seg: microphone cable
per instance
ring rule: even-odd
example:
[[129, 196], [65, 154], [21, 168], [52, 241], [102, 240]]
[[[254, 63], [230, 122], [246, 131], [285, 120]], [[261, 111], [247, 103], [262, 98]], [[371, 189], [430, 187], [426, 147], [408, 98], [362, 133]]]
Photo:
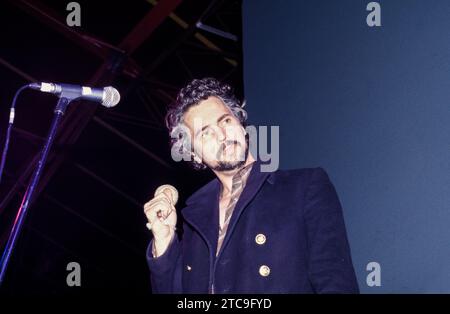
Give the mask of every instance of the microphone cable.
[[8, 150], [9, 147], [10, 135], [15, 116], [15, 107], [17, 99], [20, 93], [24, 90], [28, 88], [29, 88], [29, 84], [27, 84], [18, 89], [13, 99], [10, 111], [9, 119], [4, 146], [2, 154], [2, 157], [0, 165], [0, 184], [2, 177], [5, 163]]

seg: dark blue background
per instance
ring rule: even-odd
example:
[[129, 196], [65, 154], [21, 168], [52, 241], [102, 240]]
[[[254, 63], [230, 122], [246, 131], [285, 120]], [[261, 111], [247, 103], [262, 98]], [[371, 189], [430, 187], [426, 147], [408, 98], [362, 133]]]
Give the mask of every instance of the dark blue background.
[[[280, 167], [284, 169], [321, 166], [327, 170], [338, 191], [343, 207], [356, 271], [362, 293], [393, 292], [450, 292], [450, 1], [401, 0], [380, 2], [382, 27], [369, 27], [366, 23], [368, 1], [350, 0], [329, 1], [319, 0], [299, 1], [243, 0], [244, 71], [245, 91], [250, 121], [257, 125], [280, 125]], [[368, 287], [366, 283], [366, 265], [373, 261], [381, 264], [381, 287]]]

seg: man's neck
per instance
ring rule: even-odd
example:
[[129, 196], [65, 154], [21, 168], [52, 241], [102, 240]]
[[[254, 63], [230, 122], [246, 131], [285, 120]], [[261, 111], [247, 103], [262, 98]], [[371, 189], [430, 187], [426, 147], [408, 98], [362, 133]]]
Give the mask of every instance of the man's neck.
[[232, 189], [232, 184], [233, 176], [237, 173], [243, 168], [247, 166], [255, 161], [255, 159], [249, 151], [246, 162], [240, 167], [229, 171], [220, 171], [222, 172], [214, 171], [214, 172], [220, 181], [222, 185], [222, 189], [223, 191], [222, 196], [225, 196], [230, 194]]

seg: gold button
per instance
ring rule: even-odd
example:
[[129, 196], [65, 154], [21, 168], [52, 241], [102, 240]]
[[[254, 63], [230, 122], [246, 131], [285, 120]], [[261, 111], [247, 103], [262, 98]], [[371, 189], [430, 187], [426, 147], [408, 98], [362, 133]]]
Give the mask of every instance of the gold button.
[[266, 241], [266, 236], [263, 234], [258, 234], [257, 236], [256, 234], [255, 241], [256, 243], [260, 245], [264, 244]]
[[191, 271], [192, 269], [193, 268], [189, 265], [186, 266], [187, 271]]
[[269, 276], [270, 272], [270, 268], [266, 265], [263, 265], [259, 268], [259, 272], [261, 276], [265, 277]]

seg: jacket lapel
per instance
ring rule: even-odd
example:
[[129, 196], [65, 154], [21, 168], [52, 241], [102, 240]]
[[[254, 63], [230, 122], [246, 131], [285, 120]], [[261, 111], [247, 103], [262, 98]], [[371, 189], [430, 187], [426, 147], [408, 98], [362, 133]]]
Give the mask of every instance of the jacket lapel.
[[[217, 244], [219, 228], [219, 213], [220, 181], [215, 178], [192, 195], [186, 202], [186, 207], [182, 210], [184, 219], [198, 231], [202, 235], [211, 251], [210, 253], [215, 254], [217, 248]], [[237, 203], [232, 215], [224, 241], [222, 245], [221, 251], [224, 249], [230, 237], [241, 214], [260, 189], [263, 184], [270, 174], [259, 171], [261, 166], [259, 161], [255, 161], [248, 178], [244, 189]]]
[[219, 226], [219, 202], [220, 184], [219, 180], [216, 178], [211, 181], [193, 194], [186, 202], [186, 207], [182, 210], [183, 218], [199, 232], [207, 243], [208, 246], [211, 252], [216, 252]]
[[234, 209], [229, 225], [218, 256], [219, 257], [221, 253], [225, 248], [230, 238], [241, 215], [247, 206], [254, 198], [270, 174], [271, 173], [266, 172], [266, 173], [260, 171], [260, 162], [256, 161], [252, 167], [251, 171], [248, 178], [244, 189]]

